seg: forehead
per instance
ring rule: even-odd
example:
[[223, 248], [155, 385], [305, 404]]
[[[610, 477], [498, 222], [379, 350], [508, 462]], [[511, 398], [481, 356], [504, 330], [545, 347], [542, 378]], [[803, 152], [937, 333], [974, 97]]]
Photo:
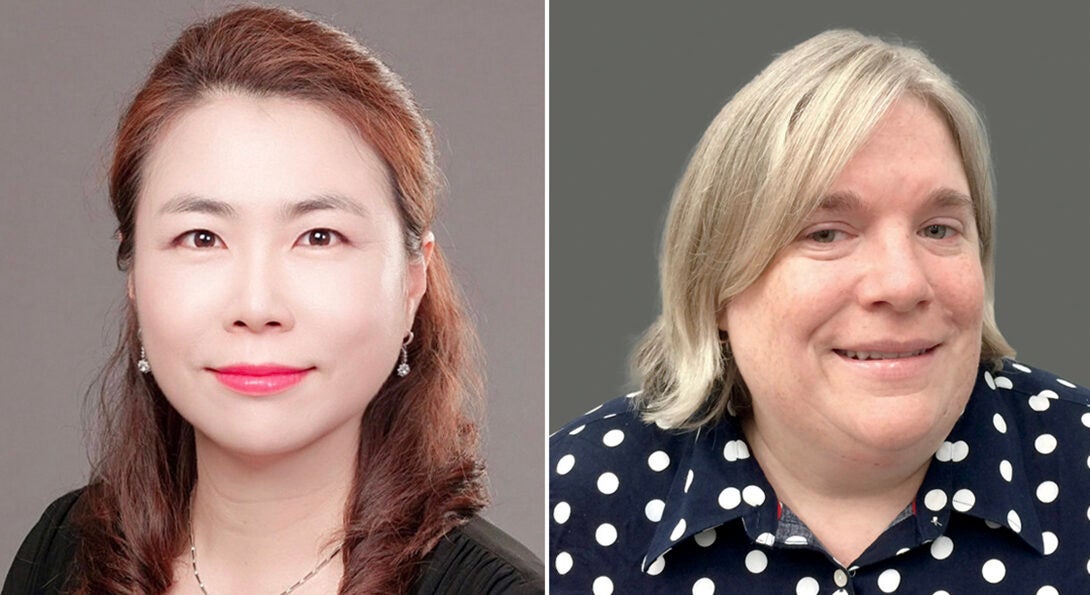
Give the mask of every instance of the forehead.
[[[946, 120], [939, 111], [919, 99], [903, 97], [892, 104], [832, 183], [828, 194], [834, 197], [842, 193], [852, 193], [862, 198], [919, 197], [940, 194], [948, 198], [957, 194], [969, 200], [970, 188], [960, 150]], [[843, 205], [844, 201], [830, 200], [829, 195], [821, 198], [817, 206]], [[945, 204], [954, 204], [960, 201], [944, 200]]]
[[392, 187], [388, 170], [376, 151], [338, 116], [317, 103], [279, 97], [255, 97], [247, 95], [222, 93], [212, 95], [176, 117], [154, 143], [145, 163], [140, 203], [160, 203], [180, 194], [211, 196], [245, 205], [319, 194], [338, 194], [371, 202], [384, 198], [392, 202]]

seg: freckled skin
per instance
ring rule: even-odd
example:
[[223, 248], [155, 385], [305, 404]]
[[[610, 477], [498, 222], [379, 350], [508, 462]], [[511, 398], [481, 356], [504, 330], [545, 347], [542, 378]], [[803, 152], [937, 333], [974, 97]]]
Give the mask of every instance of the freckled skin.
[[[969, 196], [968, 182], [950, 132], [937, 112], [914, 99], [898, 100], [835, 181], [829, 193], [852, 193], [859, 201], [846, 209], [816, 212], [799, 238], [785, 248], [757, 281], [729, 303], [719, 325], [729, 333], [733, 354], [753, 395], [754, 419], [750, 427], [770, 441], [869, 464], [881, 465], [902, 453], [924, 461], [953, 425], [971, 391], [979, 360], [984, 296], [984, 280], [972, 210], [934, 202], [934, 192], [945, 189]], [[938, 343], [930, 362], [907, 376], [893, 378], [864, 372], [835, 351], [885, 341]]]

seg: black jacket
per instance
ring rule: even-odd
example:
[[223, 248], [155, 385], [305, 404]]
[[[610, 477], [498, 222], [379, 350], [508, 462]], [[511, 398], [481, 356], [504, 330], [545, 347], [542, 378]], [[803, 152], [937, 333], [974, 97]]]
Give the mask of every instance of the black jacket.
[[[536, 595], [544, 593], [542, 564], [529, 550], [482, 518], [474, 516], [469, 522], [450, 531], [426, 558], [424, 569], [409, 593], [413, 595], [455, 595], [459, 594]], [[54, 501], [46, 510], [20, 548], [6, 578], [1, 595], [60, 595], [70, 574], [78, 543], [70, 521], [71, 511], [83, 490], [76, 490]]]

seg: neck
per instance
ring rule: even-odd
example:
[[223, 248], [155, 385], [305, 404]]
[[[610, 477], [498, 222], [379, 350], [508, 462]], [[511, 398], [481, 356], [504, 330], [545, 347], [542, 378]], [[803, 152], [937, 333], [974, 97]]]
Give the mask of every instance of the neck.
[[[200, 432], [196, 432], [196, 444], [198, 479], [191, 501], [191, 530], [196, 548], [201, 576], [212, 594], [243, 591], [279, 593], [297, 581], [333, 552], [343, 538], [344, 510], [354, 476], [359, 436], [358, 427], [346, 428], [305, 447], [287, 454], [265, 455], [241, 454], [224, 449]], [[336, 559], [307, 583], [326, 583], [340, 574], [340, 561]], [[187, 550], [180, 560], [189, 566], [189, 554]], [[185, 580], [194, 581], [190, 567]]]
[[927, 441], [911, 447], [888, 452], [880, 452], [862, 447], [835, 449], [817, 447], [813, 442], [768, 428], [753, 419], [743, 422], [743, 430], [755, 457], [780, 500], [802, 519], [827, 550], [841, 563], [852, 562], [885, 530], [896, 516], [913, 501], [926, 474], [930, 460], [938, 445]]

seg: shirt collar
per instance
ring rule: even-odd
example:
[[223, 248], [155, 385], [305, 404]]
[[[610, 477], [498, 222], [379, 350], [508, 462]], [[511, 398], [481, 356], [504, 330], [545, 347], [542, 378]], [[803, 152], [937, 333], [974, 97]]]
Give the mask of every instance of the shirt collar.
[[[965, 410], [935, 455], [914, 502], [919, 543], [935, 539], [944, 532], [951, 514], [965, 514], [1013, 532], [1041, 554], [1044, 550], [1041, 527], [1032, 498], [1035, 487], [1028, 484], [1021, 436], [1013, 423], [1012, 401], [1002, 397], [1011, 386], [1009, 379], [994, 375], [982, 366]], [[666, 499], [663, 514], [651, 538], [643, 562], [643, 570], [674, 546], [701, 532], [741, 518], [747, 536], [755, 543], [772, 546], [778, 520], [778, 499], [748, 447], [738, 418], [728, 415], [715, 426], [684, 434], [679, 466]]]

